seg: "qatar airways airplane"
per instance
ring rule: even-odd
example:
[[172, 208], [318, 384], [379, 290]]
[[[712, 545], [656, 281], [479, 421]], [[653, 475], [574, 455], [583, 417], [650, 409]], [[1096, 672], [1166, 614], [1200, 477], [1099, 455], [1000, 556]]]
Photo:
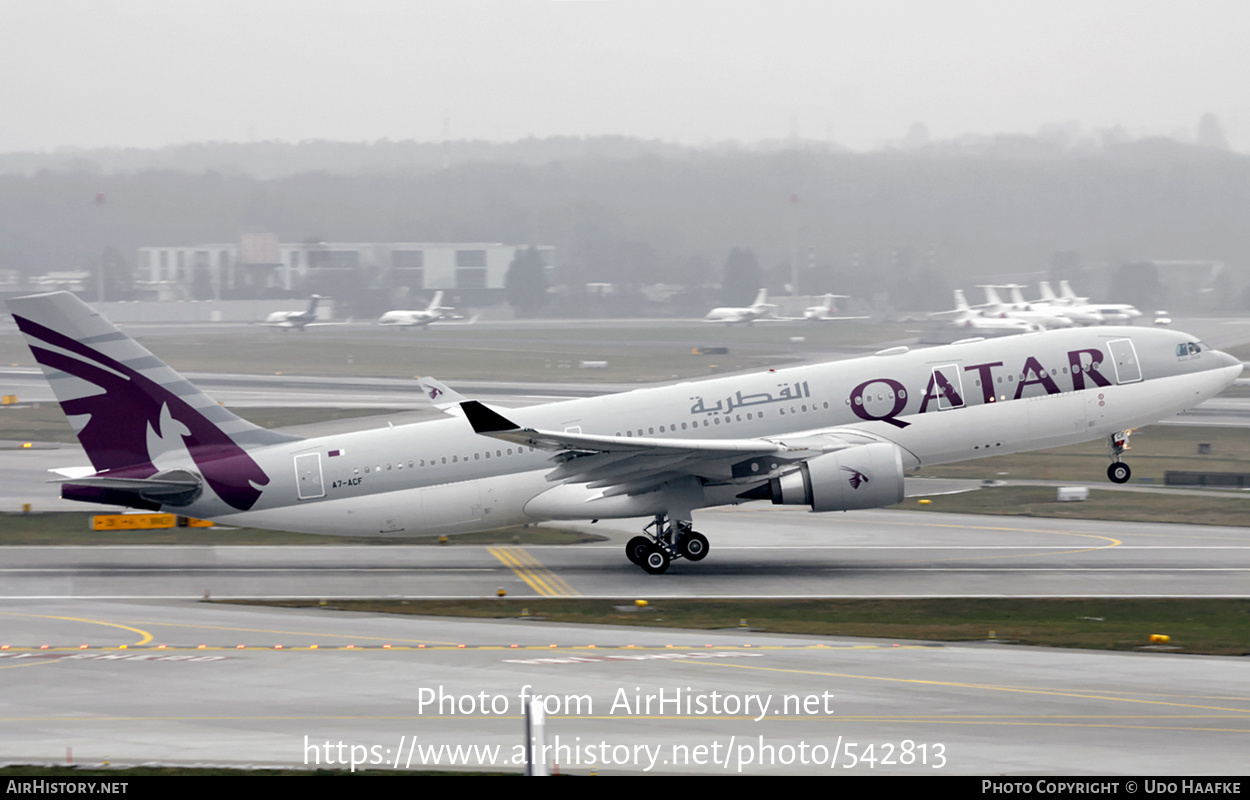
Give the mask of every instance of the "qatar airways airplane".
[[1130, 429], [1176, 414], [1217, 394], [1241, 375], [1242, 362], [1176, 331], [1150, 328], [1074, 328], [915, 350], [899, 346], [862, 358], [733, 376], [515, 409], [490, 408], [427, 378], [420, 386], [448, 418], [383, 429], [303, 439], [257, 427], [230, 413], [71, 294], [55, 293], [10, 300], [7, 304], [91, 461], [90, 467], [61, 471], [63, 498], [165, 511], [233, 524], [318, 533], [367, 535], [461, 533], [545, 520], [651, 517], [654, 521], [628, 543], [626, 556], [649, 573], [663, 573], [673, 559], [702, 560], [709, 552], [709, 539], [692, 527], [695, 510], [762, 499], [821, 512], [887, 506], [903, 500], [905, 472], [917, 467], [1107, 438], [1111, 481], [1126, 482], [1131, 470], [1120, 459]]

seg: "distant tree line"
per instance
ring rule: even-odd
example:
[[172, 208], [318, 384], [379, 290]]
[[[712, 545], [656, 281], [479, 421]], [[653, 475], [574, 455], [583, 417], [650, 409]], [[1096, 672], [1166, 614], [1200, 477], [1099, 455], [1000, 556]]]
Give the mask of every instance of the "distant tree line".
[[[238, 241], [243, 231], [267, 229], [284, 241], [451, 241], [554, 245], [556, 266], [542, 298], [514, 296], [523, 314], [564, 313], [586, 283], [615, 283], [617, 300], [597, 299], [608, 311], [650, 284], [672, 284], [674, 309], [750, 299], [759, 286], [783, 292], [798, 274], [797, 292], [884, 296], [898, 309], [950, 308], [950, 290], [1002, 274], [1078, 279], [1077, 291], [1107, 300], [1119, 265], [1165, 260], [1224, 261], [1224, 286], [1208, 300], [1225, 308], [1242, 307], [1250, 253], [1250, 159], [1216, 146], [1222, 133], [1210, 123], [1203, 129], [1209, 143], [1189, 145], [1169, 140], [1111, 141], [1094, 148], [1030, 137], [1003, 137], [964, 144], [920, 142], [907, 149], [852, 154], [821, 146], [759, 151], [680, 148], [630, 140], [547, 140], [458, 150], [455, 158], [431, 158], [399, 171], [381, 165], [398, 144], [348, 145], [322, 142], [318, 157], [305, 146], [232, 145], [236, 160], [230, 169], [208, 169], [203, 158], [161, 169], [107, 170], [85, 153], [66, 167], [0, 175], [0, 268], [32, 274], [65, 269], [104, 269], [108, 280], [133, 268], [137, 247]], [[289, 149], [308, 169], [295, 174], [257, 175], [243, 169]], [[361, 275], [336, 290], [385, 296], [394, 290], [381, 275]], [[328, 172], [332, 157], [361, 165], [354, 173]]]

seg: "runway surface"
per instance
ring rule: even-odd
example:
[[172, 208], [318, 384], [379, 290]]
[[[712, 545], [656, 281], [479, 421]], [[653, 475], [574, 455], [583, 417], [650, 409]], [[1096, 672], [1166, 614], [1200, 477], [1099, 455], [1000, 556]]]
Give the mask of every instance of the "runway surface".
[[[625, 560], [622, 546], [642, 521], [606, 521], [587, 528], [610, 539], [603, 544], [559, 547], [0, 547], [0, 760], [54, 763], [193, 763], [301, 766], [446, 767], [519, 771], [515, 756], [523, 737], [522, 694], [549, 697], [547, 740], [564, 772], [696, 774], [1242, 774], [1250, 725], [1250, 687], [1246, 659], [1022, 648], [997, 643], [938, 645], [933, 643], [549, 624], [541, 621], [472, 621], [233, 606], [196, 602], [200, 597], [484, 597], [503, 587], [511, 597], [636, 597], [751, 596], [897, 597], [938, 596], [1249, 596], [1250, 532], [1244, 529], [872, 511], [822, 515], [757, 504], [698, 512], [695, 519], [711, 540], [711, 554], [700, 564], [677, 561], [665, 576], [648, 576]], [[321, 405], [404, 408], [413, 419], [426, 415], [410, 381], [197, 375], [192, 378], [227, 405]], [[34, 501], [37, 510], [84, 510], [58, 499], [44, 469], [87, 463], [79, 448], [0, 452], [0, 509]], [[458, 389], [508, 406], [616, 388], [455, 384]], [[0, 377], [22, 400], [51, 401], [40, 374], [21, 370]], [[1194, 418], [1236, 425], [1250, 420], [1250, 403], [1237, 400]]]
[[0, 757], [7, 761], [64, 763], [68, 751], [76, 762], [345, 766], [490, 768], [515, 772], [523, 737], [521, 694], [543, 696], [547, 705], [546, 741], [564, 773], [841, 774], [1159, 775], [1242, 774], [1250, 720], [1245, 659], [1033, 649], [994, 644], [959, 645], [768, 635], [745, 631], [703, 632], [384, 616], [193, 603], [78, 600], [7, 602], [0, 609], [4, 640], [20, 644], [0, 651]]
[[604, 544], [560, 546], [477, 546], [459, 545], [226, 547], [222, 546], [0, 547], [0, 599], [198, 598], [209, 592], [213, 597], [320, 598], [355, 597], [493, 597], [500, 588], [511, 596], [656, 597], [1249, 597], [1250, 589], [1250, 529], [936, 514], [878, 510], [822, 516], [760, 504], [701, 512], [695, 518], [711, 540], [711, 554], [699, 564], [678, 559], [664, 576], [648, 576], [624, 558], [623, 545], [645, 521], [614, 521], [578, 527], [609, 536]]

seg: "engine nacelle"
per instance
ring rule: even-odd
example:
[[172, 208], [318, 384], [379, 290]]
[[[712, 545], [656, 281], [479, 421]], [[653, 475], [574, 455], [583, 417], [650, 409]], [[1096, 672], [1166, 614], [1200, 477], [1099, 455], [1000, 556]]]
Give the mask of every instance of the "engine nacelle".
[[800, 469], [769, 481], [772, 504], [809, 505], [816, 512], [873, 508], [897, 504], [904, 500], [903, 460], [900, 449], [894, 444], [879, 442], [852, 447], [820, 456], [803, 463]]

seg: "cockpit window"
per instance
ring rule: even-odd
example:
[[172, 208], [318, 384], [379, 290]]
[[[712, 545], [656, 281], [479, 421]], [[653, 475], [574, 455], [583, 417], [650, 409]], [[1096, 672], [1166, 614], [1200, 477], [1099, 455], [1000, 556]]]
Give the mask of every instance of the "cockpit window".
[[1179, 357], [1194, 355], [1211, 348], [1200, 342], [1190, 342], [1177, 345], [1176, 354]]

